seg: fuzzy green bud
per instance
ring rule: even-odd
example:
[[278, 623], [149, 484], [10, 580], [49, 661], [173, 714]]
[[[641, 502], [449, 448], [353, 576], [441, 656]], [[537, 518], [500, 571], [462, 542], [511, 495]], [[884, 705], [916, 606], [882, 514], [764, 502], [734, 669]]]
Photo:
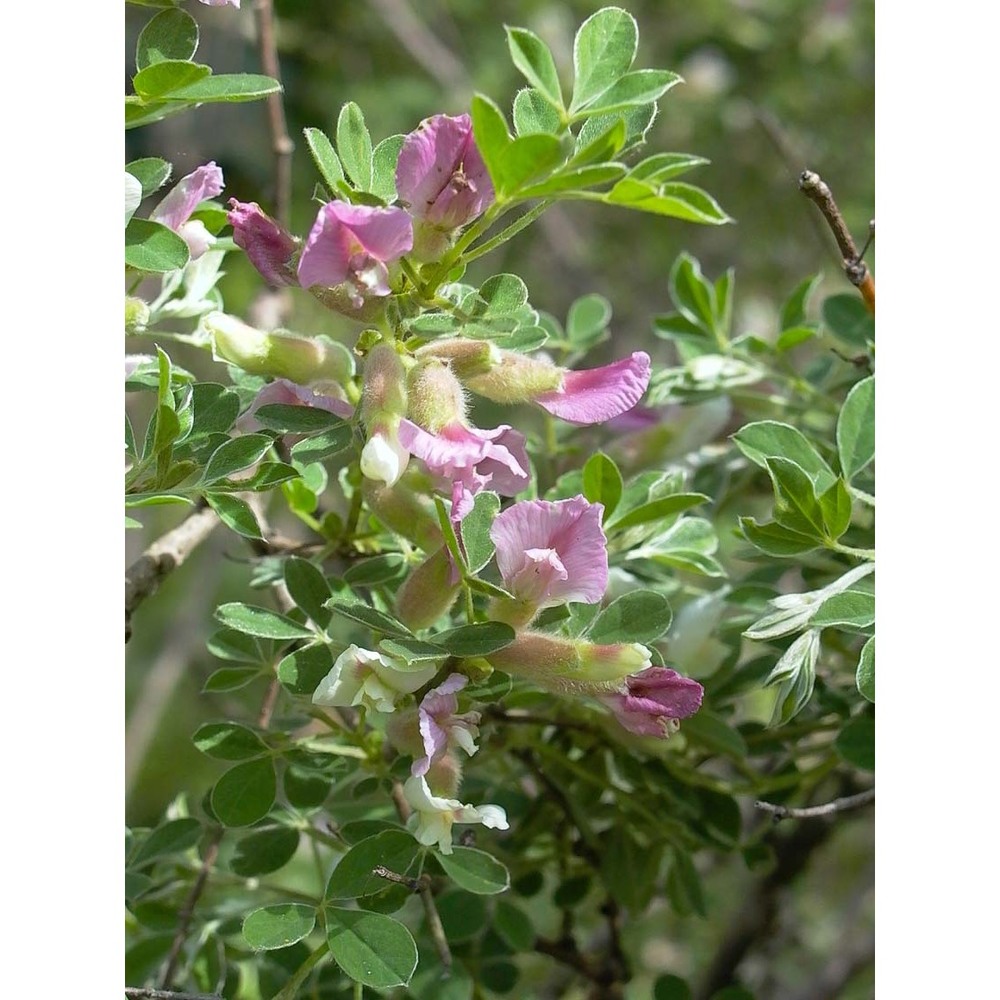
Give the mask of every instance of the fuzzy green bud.
[[499, 363], [486, 372], [466, 379], [466, 384], [473, 392], [499, 403], [509, 404], [531, 401], [541, 394], [557, 390], [562, 386], [563, 370], [550, 362], [529, 357], [513, 351], [502, 351]]
[[432, 552], [444, 544], [435, 508], [428, 495], [419, 495], [400, 482], [391, 488], [373, 479], [364, 478], [362, 486], [363, 496], [369, 508], [385, 526], [417, 544], [426, 552]]
[[418, 359], [435, 358], [448, 362], [452, 370], [460, 379], [464, 380], [473, 376], [485, 374], [501, 363], [503, 354], [492, 342], [462, 338], [451, 338], [431, 342], [418, 349], [415, 353]]
[[414, 569], [400, 587], [396, 597], [396, 613], [398, 618], [411, 629], [427, 628], [452, 607], [460, 589], [460, 582], [451, 582], [453, 568], [446, 548], [442, 547], [428, 557]]
[[406, 371], [402, 360], [392, 344], [381, 342], [372, 347], [365, 362], [362, 393], [361, 416], [370, 431], [371, 425], [388, 417], [400, 418], [407, 414]]
[[342, 345], [324, 336], [306, 337], [283, 330], [265, 332], [250, 326], [235, 317], [215, 311], [203, 319], [204, 328], [212, 335], [214, 359], [233, 364], [250, 374], [286, 379], [302, 386], [322, 381], [342, 384], [353, 375], [353, 360], [349, 351]]
[[447, 363], [438, 359], [430, 358], [419, 361], [411, 370], [408, 377], [409, 418], [435, 435], [444, 427], [457, 422], [464, 423], [466, 416], [466, 402], [463, 387]]
[[140, 298], [132, 296], [125, 296], [125, 335], [137, 335], [145, 332], [150, 318], [150, 310], [148, 304]]

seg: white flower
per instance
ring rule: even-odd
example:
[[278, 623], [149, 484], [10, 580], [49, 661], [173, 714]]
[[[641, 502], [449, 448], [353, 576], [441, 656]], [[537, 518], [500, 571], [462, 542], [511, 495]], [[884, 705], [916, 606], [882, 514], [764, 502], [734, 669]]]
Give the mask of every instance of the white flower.
[[505, 830], [509, 828], [505, 812], [500, 806], [489, 804], [478, 807], [462, 803], [458, 800], [435, 796], [431, 791], [424, 776], [411, 776], [404, 785], [404, 796], [414, 811], [410, 823], [415, 826], [414, 833], [420, 843], [426, 845], [436, 844], [443, 855], [453, 852], [451, 827], [455, 823], [479, 823], [489, 828]]
[[338, 657], [331, 670], [316, 688], [312, 698], [313, 704], [341, 707], [363, 705], [371, 710], [388, 713], [393, 712], [397, 700], [403, 695], [412, 693], [433, 678], [438, 668], [437, 663], [415, 670], [409, 669], [403, 663], [384, 656], [376, 651], [366, 650], [352, 644]]
[[409, 452], [402, 445], [395, 430], [379, 427], [370, 437], [363, 448], [360, 460], [361, 473], [368, 478], [382, 481], [388, 486], [393, 486], [404, 472], [409, 460]]

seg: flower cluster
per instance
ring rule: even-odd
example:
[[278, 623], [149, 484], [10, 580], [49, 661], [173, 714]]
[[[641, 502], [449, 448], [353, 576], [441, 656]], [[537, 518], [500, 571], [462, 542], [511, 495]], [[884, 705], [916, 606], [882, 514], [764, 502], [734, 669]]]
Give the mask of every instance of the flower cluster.
[[[428, 494], [438, 493], [450, 500], [450, 519], [461, 547], [462, 525], [482, 491], [513, 498], [532, 484], [525, 435], [509, 424], [478, 428], [468, 414], [470, 394], [501, 404], [532, 404], [568, 423], [586, 425], [610, 421], [635, 408], [650, 382], [650, 358], [640, 351], [598, 368], [574, 370], [470, 336], [408, 340], [385, 307], [392, 296], [405, 297], [421, 264], [439, 261], [462, 230], [494, 203], [493, 185], [473, 138], [471, 118], [440, 115], [423, 122], [401, 145], [395, 176], [398, 204], [374, 206], [335, 200], [323, 205], [305, 239], [293, 236], [254, 203], [229, 202], [235, 241], [271, 285], [302, 286], [331, 308], [360, 320], [379, 320], [356, 352], [364, 357], [358, 384], [335, 351], [283, 331], [268, 335], [212, 315], [206, 319], [216, 357], [272, 378], [251, 409], [275, 401], [323, 408], [358, 423], [366, 435], [359, 462], [366, 505], [383, 524], [414, 542], [424, 553], [397, 591], [393, 612], [410, 629], [432, 628], [448, 613], [463, 584], [463, 569]], [[464, 804], [458, 796], [464, 758], [477, 753], [480, 713], [458, 704], [476, 670], [498, 669], [559, 693], [585, 696], [604, 706], [624, 729], [639, 736], [667, 737], [701, 705], [702, 685], [652, 661], [651, 651], [639, 643], [599, 644], [560, 637], [531, 627], [540, 611], [570, 602], [600, 604], [607, 590], [609, 569], [602, 505], [577, 496], [555, 501], [536, 499], [512, 503], [494, 517], [489, 533], [501, 582], [488, 606], [489, 619], [513, 627], [514, 641], [474, 663], [455, 656], [413, 660], [351, 645], [340, 654], [312, 697], [315, 704], [357, 709], [383, 717], [386, 739], [414, 761], [403, 791], [417, 840], [450, 853], [453, 823], [475, 823], [506, 830], [507, 817], [501, 806]]]

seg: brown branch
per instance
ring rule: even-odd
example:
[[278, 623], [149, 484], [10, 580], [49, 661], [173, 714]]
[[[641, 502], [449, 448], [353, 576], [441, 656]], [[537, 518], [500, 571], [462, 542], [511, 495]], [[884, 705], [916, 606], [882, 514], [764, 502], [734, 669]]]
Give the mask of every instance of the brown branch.
[[869, 270], [862, 259], [829, 187], [816, 172], [804, 170], [799, 177], [799, 188], [819, 209], [836, 240], [843, 262], [845, 273], [850, 281], [858, 288], [865, 303], [871, 313], [875, 313], [875, 290], [874, 281]]
[[208, 994], [184, 992], [138, 987], [124, 987], [124, 994], [130, 1000], [225, 1000], [220, 994]]
[[127, 568], [125, 575], [125, 642], [131, 637], [131, 619], [134, 612], [145, 599], [154, 593], [167, 575], [184, 563], [191, 553], [212, 531], [220, 522], [212, 508], [204, 507], [195, 511], [179, 525], [151, 544], [140, 557]]
[[816, 806], [795, 808], [778, 805], [759, 800], [754, 803], [755, 808], [772, 814], [776, 822], [786, 818], [797, 818], [801, 819], [826, 816], [863, 807], [875, 801], [875, 789], [873, 788], [853, 795], [844, 797]]
[[[437, 909], [432, 891], [429, 885], [425, 884], [418, 890], [424, 908], [429, 930], [436, 949], [443, 965], [445, 978], [450, 976], [453, 960], [446, 934]], [[391, 796], [400, 819], [405, 824], [412, 812], [403, 792], [403, 785], [397, 780], [393, 780], [391, 788]]]
[[[291, 159], [295, 146], [288, 133], [282, 91], [267, 96], [266, 103], [273, 150], [275, 157], [275, 216], [278, 222], [287, 229], [290, 224], [291, 182]], [[280, 82], [280, 69], [275, 38], [273, 6], [272, 0], [257, 0], [254, 11], [256, 23], [260, 58], [264, 73]]]

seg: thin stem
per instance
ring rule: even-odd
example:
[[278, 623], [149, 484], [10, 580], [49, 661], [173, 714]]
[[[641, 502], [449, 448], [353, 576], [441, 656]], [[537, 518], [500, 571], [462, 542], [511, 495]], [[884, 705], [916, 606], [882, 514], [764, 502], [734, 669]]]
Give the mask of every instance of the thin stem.
[[808, 807], [789, 807], [773, 804], [758, 799], [754, 804], [755, 808], [772, 814], [776, 822], [785, 818], [802, 818], [821, 817], [860, 808], [875, 801], [875, 789], [872, 788], [857, 794], [836, 799], [820, 805]]
[[471, 249], [463, 256], [464, 262], [469, 263], [490, 252], [510, 239], [533, 222], [552, 204], [552, 200], [543, 200], [525, 213], [495, 236]]
[[851, 496], [870, 507], [875, 507], [876, 503], [874, 496], [853, 486], [848, 485], [847, 489]]
[[363, 1000], [363, 996], [364, 990], [362, 982], [355, 981], [353, 985], [353, 1000]]
[[271, 1000], [294, 1000], [298, 995], [298, 989], [308, 976], [314, 967], [328, 952], [328, 945], [325, 940], [301, 965], [282, 989], [274, 996]]
[[839, 553], [871, 562], [875, 561], [876, 554], [874, 549], [865, 549], [848, 546], [835, 542], [827, 547]]

